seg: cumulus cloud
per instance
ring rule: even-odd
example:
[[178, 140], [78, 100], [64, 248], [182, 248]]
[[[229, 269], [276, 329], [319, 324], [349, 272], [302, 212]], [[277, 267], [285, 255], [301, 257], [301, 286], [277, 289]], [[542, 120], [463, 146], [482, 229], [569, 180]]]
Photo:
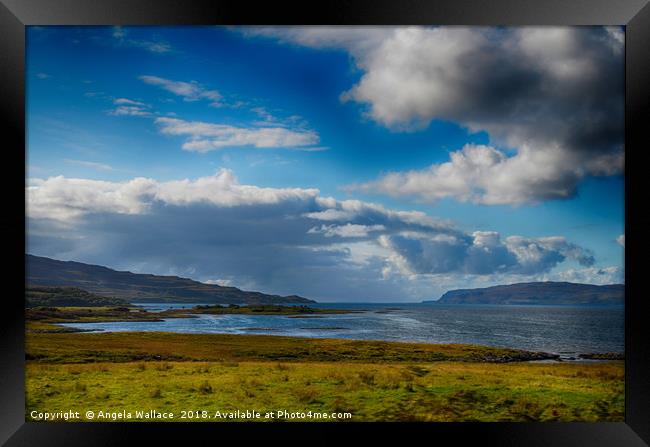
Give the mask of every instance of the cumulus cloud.
[[534, 239], [517, 236], [509, 236], [502, 243], [497, 232], [479, 232], [471, 234], [445, 234], [403, 233], [395, 235], [382, 235], [379, 239], [380, 244], [391, 251], [390, 262], [392, 263], [384, 273], [396, 271], [408, 275], [425, 275], [451, 273], [486, 275], [499, 273], [536, 274], [547, 272], [568, 258], [576, 261], [582, 265], [591, 266], [594, 262], [593, 256], [589, 251], [567, 241], [562, 237], [551, 237]]
[[349, 52], [362, 73], [360, 80], [342, 95], [342, 99], [363, 104], [370, 118], [395, 131], [411, 131], [425, 127], [433, 120], [453, 121], [473, 132], [487, 131], [491, 146], [467, 148], [452, 153], [450, 162], [433, 165], [427, 170], [388, 174], [377, 181], [357, 186], [364, 190], [403, 196], [409, 194], [428, 201], [448, 197], [488, 204], [518, 204], [573, 196], [580, 181], [587, 176], [614, 175], [623, 171], [623, 85], [623, 30], [615, 27], [519, 27], [515, 28], [443, 27], [364, 27], [348, 29], [326, 27], [248, 28], [248, 35], [264, 36], [314, 48], [339, 48]]
[[186, 101], [209, 100], [211, 106], [217, 107], [221, 106], [221, 94], [215, 90], [209, 90], [204, 87], [195, 81], [186, 82], [184, 81], [175, 81], [155, 76], [147, 75], [143, 75], [138, 78], [145, 83], [159, 87], [175, 95], [180, 96]]
[[318, 299], [375, 299], [410, 300], [430, 297], [456, 277], [456, 286], [504, 274], [519, 279], [547, 274], [567, 259], [588, 268], [594, 267], [593, 254], [561, 237], [531, 238], [513, 235], [502, 238], [499, 233], [491, 231], [464, 232], [450, 222], [416, 211], [392, 210], [378, 204], [322, 196], [317, 189], [293, 188], [266, 188], [240, 183], [231, 171], [221, 170], [211, 176], [165, 182], [144, 178], [115, 182], [59, 177], [31, 180], [27, 189], [28, 250], [35, 254], [107, 265], [116, 268], [161, 274], [179, 274], [205, 281], [223, 277], [240, 287], [282, 294], [298, 293]]
[[141, 199], [150, 195], [155, 182], [149, 179], [138, 178], [125, 183], [118, 183], [96, 180], [68, 178], [60, 176], [45, 179], [33, 179], [27, 188], [27, 213], [30, 218], [67, 222], [72, 221], [86, 214], [108, 212], [112, 213], [139, 214], [145, 211], [147, 203]]
[[396, 197], [413, 196], [429, 202], [434, 202], [444, 198], [453, 198], [459, 201], [491, 205], [507, 204], [518, 205], [553, 199], [566, 199], [575, 195], [577, 186], [587, 173], [584, 168], [588, 166], [593, 174], [598, 173], [604, 175], [613, 174], [622, 170], [623, 154], [612, 154], [593, 160], [585, 160], [580, 168], [579, 161], [559, 148], [540, 150], [534, 150], [528, 146], [524, 146], [513, 156], [509, 156], [491, 146], [467, 144], [462, 150], [450, 152], [450, 161], [432, 165], [426, 169], [387, 173], [374, 181], [346, 186], [347, 190], [357, 190], [369, 193], [381, 193]]
[[319, 210], [305, 213], [302, 216], [318, 221], [335, 222], [339, 225], [347, 223], [362, 225], [375, 225], [384, 224], [396, 230], [417, 230], [443, 232], [452, 231], [454, 224], [449, 221], [429, 216], [425, 213], [418, 211], [398, 211], [389, 209], [380, 204], [364, 202], [357, 200], [346, 200], [338, 201], [332, 197], [319, 197], [315, 200]]
[[228, 125], [202, 122], [198, 121], [187, 121], [175, 118], [161, 117], [155, 120], [163, 134], [184, 136], [189, 137], [182, 147], [186, 151], [205, 152], [221, 149], [225, 147], [242, 146], [252, 146], [258, 148], [291, 148], [300, 149], [304, 146], [312, 146], [319, 143], [319, 135], [314, 131], [298, 129], [294, 130], [283, 127], [239, 127]]
[[620, 234], [616, 239], [617, 243], [623, 247], [625, 247], [625, 234]]
[[111, 182], [96, 180], [68, 178], [62, 176], [52, 177], [45, 180], [33, 180], [27, 189], [29, 217], [40, 219], [50, 219], [62, 221], [74, 220], [84, 215], [95, 213], [140, 214], [147, 213], [155, 202], [181, 206], [191, 204], [203, 203], [221, 207], [276, 204], [285, 201], [314, 199], [319, 191], [315, 189], [283, 188], [262, 188], [250, 185], [241, 185], [236, 179], [231, 171], [223, 169], [212, 176], [199, 178], [195, 180], [183, 180], [163, 182], [140, 177], [126, 182]]
[[553, 267], [568, 258], [577, 261], [580, 265], [587, 266], [592, 266], [595, 261], [593, 254], [590, 251], [571, 243], [567, 242], [565, 238], [560, 236], [546, 237], [536, 239], [526, 238], [519, 236], [510, 236], [506, 239], [505, 244], [509, 251], [515, 254], [518, 261], [518, 265], [517, 269], [524, 273], [534, 273], [540, 271], [548, 271]]

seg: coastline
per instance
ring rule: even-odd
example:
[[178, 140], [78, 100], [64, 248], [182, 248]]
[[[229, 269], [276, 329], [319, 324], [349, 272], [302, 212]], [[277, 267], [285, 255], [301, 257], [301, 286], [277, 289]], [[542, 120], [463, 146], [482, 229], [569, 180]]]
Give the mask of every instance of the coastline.
[[[400, 321], [410, 314], [395, 315], [404, 309], [378, 305], [373, 309], [320, 307], [269, 305], [243, 306], [232, 305], [227, 307], [201, 305], [193, 307], [159, 309], [153, 312], [141, 307], [43, 307], [27, 309], [26, 332], [46, 334], [78, 333], [151, 333], [233, 335], [263, 335], [293, 338], [297, 340], [324, 340], [329, 339], [365, 342], [390, 342], [402, 344], [429, 345], [468, 345], [497, 350], [511, 349], [515, 351], [532, 353], [529, 358], [518, 354], [512, 358], [527, 361], [603, 361], [624, 359], [623, 352], [592, 349], [585, 349], [575, 352], [556, 346], [549, 350], [542, 346], [502, 343], [487, 343], [483, 340], [444, 339], [415, 337], [385, 338], [380, 333], [358, 337], [350, 329], [355, 327], [351, 322], [358, 321], [356, 317], [351, 319], [346, 315], [355, 314], [368, 314], [361, 321], [375, 318], [381, 314], [383, 321], [385, 314], [394, 315]], [[235, 318], [234, 323], [225, 323], [222, 330], [211, 322], [212, 316], [222, 316], [247, 317], [248, 324], [241, 326], [241, 320]], [[311, 321], [310, 325], [302, 327], [301, 321]], [[286, 318], [293, 320], [295, 324], [288, 324]], [[234, 331], [229, 324], [235, 324]]]
[[[26, 420], [32, 420], [39, 411], [100, 410], [109, 414], [123, 412], [122, 418], [101, 421], [155, 421], [159, 419], [136, 417], [143, 408], [171, 415], [171, 421], [187, 421], [187, 410], [199, 410], [209, 415], [248, 409], [260, 411], [262, 415], [233, 419], [244, 421], [270, 421], [278, 418], [264, 418], [265, 412], [282, 409], [299, 413], [349, 413], [351, 421], [623, 421], [624, 387], [624, 365], [622, 361], [572, 362], [548, 362], [523, 351], [468, 345], [443, 345], [333, 339], [313, 339], [266, 335], [187, 334], [157, 332], [65, 333], [51, 334], [28, 332], [26, 339]], [[189, 419], [196, 422], [232, 420], [215, 417]], [[69, 422], [88, 421], [82, 417]], [[305, 421], [331, 421], [323, 418]]]
[[[224, 421], [422, 421], [445, 422], [476, 421], [622, 421], [624, 413], [624, 363], [613, 353], [590, 353], [591, 359], [562, 360], [559, 355], [546, 352], [462, 343], [435, 343], [327, 338], [278, 335], [125, 331], [97, 331], [62, 327], [61, 322], [72, 321], [80, 326], [95, 322], [152, 322], [154, 326], [167, 319], [207, 317], [205, 313], [251, 315], [251, 309], [232, 308], [174, 309], [148, 313], [137, 308], [94, 308], [28, 309], [26, 331], [26, 420], [38, 420], [43, 413], [77, 415], [65, 421], [140, 422], [171, 421], [215, 422]], [[332, 318], [332, 309], [310, 309], [295, 307], [257, 308], [261, 318], [295, 318], [299, 326], [314, 318]], [[91, 420], [83, 415], [89, 410], [96, 412]], [[348, 314], [345, 308], [337, 313]]]

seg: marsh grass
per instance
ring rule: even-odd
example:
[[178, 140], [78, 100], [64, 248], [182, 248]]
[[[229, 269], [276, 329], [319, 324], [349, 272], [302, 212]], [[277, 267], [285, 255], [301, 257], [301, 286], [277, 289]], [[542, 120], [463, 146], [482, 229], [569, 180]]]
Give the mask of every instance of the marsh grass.
[[154, 408], [180, 415], [180, 411], [195, 407], [209, 411], [254, 408], [260, 411], [282, 409], [295, 411], [352, 412], [354, 421], [622, 421], [624, 405], [624, 369], [622, 361], [590, 363], [564, 363], [546, 364], [522, 362], [500, 363], [499, 359], [517, 357], [519, 351], [466, 345], [437, 345], [280, 337], [150, 333], [62, 334], [28, 333], [26, 341], [26, 410], [52, 411], [96, 408], [133, 411]]
[[[159, 369], [160, 362], [147, 362], [141, 371], [137, 363], [51, 365], [27, 362], [26, 398], [28, 410], [50, 408], [54, 411], [78, 408], [128, 409], [157, 408], [175, 412], [198, 405], [209, 411], [254, 407], [261, 410], [283, 408], [298, 410], [353, 412], [354, 421], [623, 421], [623, 362], [580, 364], [490, 364], [459, 362], [413, 365], [396, 364], [307, 362], [291, 364], [287, 370], [268, 366], [268, 362], [246, 362], [234, 368], [219, 362], [175, 362], [168, 368]], [[429, 370], [429, 374], [413, 375], [414, 366]]]
[[241, 361], [271, 361], [278, 365], [289, 365], [295, 362], [411, 363], [411, 374], [419, 376], [428, 374], [431, 369], [426, 364], [431, 362], [454, 361], [499, 363], [535, 359], [541, 354], [519, 350], [460, 344], [432, 344], [332, 339], [313, 339], [277, 336], [213, 334], [182, 334], [157, 332], [93, 333], [28, 333], [26, 337], [26, 358], [30, 361], [45, 363], [66, 363], [143, 362], [158, 361], [162, 362], [197, 361], [222, 362], [224, 366], [237, 367]]
[[160, 363], [155, 366], [155, 369], [159, 371], [167, 371], [173, 369], [173, 365], [167, 362], [162, 362], [164, 363]]
[[311, 404], [317, 401], [319, 394], [316, 388], [309, 386], [307, 387], [299, 388], [295, 390], [295, 394], [299, 403], [306, 404]]
[[213, 389], [211, 385], [208, 381], [205, 381], [198, 386], [198, 391], [202, 394], [211, 394], [213, 393]]
[[363, 384], [370, 386], [373, 386], [375, 383], [375, 373], [371, 371], [360, 371], [358, 374], [359, 378]]

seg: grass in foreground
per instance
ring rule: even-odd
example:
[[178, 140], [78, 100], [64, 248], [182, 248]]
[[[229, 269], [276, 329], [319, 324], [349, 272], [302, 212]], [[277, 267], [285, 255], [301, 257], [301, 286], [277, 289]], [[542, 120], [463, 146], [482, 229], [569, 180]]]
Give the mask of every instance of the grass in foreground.
[[[26, 333], [26, 417], [29, 421], [31, 411], [80, 411], [83, 419], [86, 410], [110, 412], [148, 410], [172, 412], [175, 420], [184, 421], [182, 411], [206, 411], [211, 415], [239, 410], [305, 412], [350, 412], [355, 421], [623, 421], [624, 395], [624, 362], [592, 363], [519, 363], [533, 353], [472, 345], [443, 345], [245, 335], [148, 333]], [[211, 418], [189, 420], [200, 421], [224, 420]]]
[[541, 364], [521, 363], [495, 364], [452, 362], [416, 363], [293, 362], [228, 361], [218, 362], [161, 362], [142, 362], [77, 364], [48, 364], [27, 362], [26, 417], [30, 421], [30, 411], [80, 411], [82, 421], [86, 410], [113, 412], [157, 409], [174, 414], [173, 420], [184, 421], [182, 411], [208, 411], [209, 419], [195, 418], [191, 421], [220, 421], [213, 417], [218, 410], [223, 413], [239, 410], [306, 412], [350, 412], [354, 421], [623, 421], [623, 362], [584, 364]]

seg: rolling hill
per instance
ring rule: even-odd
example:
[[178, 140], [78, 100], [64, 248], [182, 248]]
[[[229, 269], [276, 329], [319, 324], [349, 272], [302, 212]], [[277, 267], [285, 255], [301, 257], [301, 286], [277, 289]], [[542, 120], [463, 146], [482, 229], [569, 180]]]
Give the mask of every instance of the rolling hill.
[[117, 271], [106, 267], [71, 261], [63, 261], [26, 254], [26, 283], [28, 287], [37, 286], [60, 287], [75, 287], [100, 296], [119, 298], [132, 302], [181, 302], [223, 304], [274, 304], [313, 303], [314, 301], [295, 295], [288, 296], [270, 295], [258, 292], [244, 291], [234, 287], [226, 287], [198, 282], [190, 279], [173, 276], [163, 276], [148, 274], [138, 274], [126, 271]]
[[438, 300], [425, 301], [425, 303], [448, 304], [487, 304], [510, 305], [540, 304], [557, 305], [601, 305], [624, 304], [624, 284], [605, 285], [599, 286], [595, 285], [564, 282], [532, 282], [473, 289], [463, 289], [448, 291]]
[[75, 287], [54, 287], [32, 286], [27, 288], [25, 295], [25, 306], [27, 308], [44, 306], [49, 307], [67, 307], [71, 306], [82, 307], [123, 306], [130, 304], [126, 300], [110, 297], [97, 295]]

